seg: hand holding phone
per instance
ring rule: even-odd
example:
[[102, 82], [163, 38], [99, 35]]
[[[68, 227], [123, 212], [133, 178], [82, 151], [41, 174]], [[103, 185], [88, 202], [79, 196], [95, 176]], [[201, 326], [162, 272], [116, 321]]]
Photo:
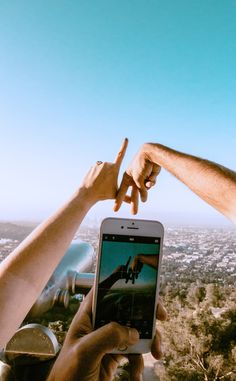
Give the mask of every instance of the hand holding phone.
[[107, 218], [102, 223], [100, 233], [100, 242], [95, 284], [95, 288], [93, 306], [93, 327], [96, 329], [113, 321], [117, 322], [122, 325], [135, 328], [139, 331], [140, 339], [138, 343], [134, 345], [116, 352], [121, 353], [144, 353], [150, 351], [151, 342], [155, 334], [155, 323], [156, 319], [155, 312], [156, 308], [159, 283], [159, 273], [162, 251], [162, 246], [164, 231], [162, 224], [156, 221], [112, 218]]

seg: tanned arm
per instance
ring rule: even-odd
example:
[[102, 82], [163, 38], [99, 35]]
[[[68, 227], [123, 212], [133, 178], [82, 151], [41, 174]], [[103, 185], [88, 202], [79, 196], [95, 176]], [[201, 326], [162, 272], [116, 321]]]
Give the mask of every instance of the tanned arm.
[[134, 158], [124, 175], [116, 200], [114, 210], [118, 210], [121, 204], [129, 186], [132, 187], [131, 201], [133, 214], [137, 213], [138, 205], [138, 192], [140, 194], [142, 201], [146, 201], [147, 197], [147, 190], [154, 185], [161, 168], [163, 168], [172, 174], [187, 186], [195, 193], [214, 208], [236, 223], [236, 172], [233, 171], [221, 165], [208, 160], [177, 151], [173, 149], [157, 143], [145, 143]]
[[128, 142], [126, 138], [118, 154], [114, 163], [100, 162], [93, 166], [87, 174], [80, 187], [73, 196], [63, 207], [31, 233], [29, 237], [24, 240], [0, 265], [0, 305], [1, 309], [0, 318], [0, 348], [4, 347], [21, 323], [29, 310], [42, 291], [52, 273], [65, 253], [81, 222], [88, 211], [95, 203], [101, 200], [115, 198], [117, 190], [117, 179], [121, 163], [125, 153]]

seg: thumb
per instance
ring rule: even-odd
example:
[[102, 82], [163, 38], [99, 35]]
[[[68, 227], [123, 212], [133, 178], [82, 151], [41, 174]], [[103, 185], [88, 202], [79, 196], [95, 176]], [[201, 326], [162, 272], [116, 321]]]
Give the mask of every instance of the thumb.
[[101, 359], [105, 354], [110, 352], [116, 349], [122, 349], [134, 344], [139, 340], [139, 334], [136, 329], [123, 326], [115, 322], [112, 322], [92, 332], [88, 335], [84, 336], [80, 342], [80, 346], [82, 344], [86, 353], [88, 351], [93, 347], [93, 358], [97, 357], [97, 359]]

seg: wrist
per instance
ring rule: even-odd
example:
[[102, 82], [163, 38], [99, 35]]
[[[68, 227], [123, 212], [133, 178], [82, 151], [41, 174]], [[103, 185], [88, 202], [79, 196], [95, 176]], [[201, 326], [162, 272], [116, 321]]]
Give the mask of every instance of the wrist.
[[79, 208], [85, 208], [83, 209], [88, 210], [98, 201], [96, 198], [91, 190], [90, 190], [83, 186], [80, 186], [77, 190], [74, 195], [75, 202], [81, 207]]
[[166, 153], [167, 155], [170, 150], [169, 148], [157, 143], [145, 143], [142, 148], [142, 151], [145, 152], [146, 155], [150, 162], [154, 163], [158, 165], [162, 166], [165, 159]]

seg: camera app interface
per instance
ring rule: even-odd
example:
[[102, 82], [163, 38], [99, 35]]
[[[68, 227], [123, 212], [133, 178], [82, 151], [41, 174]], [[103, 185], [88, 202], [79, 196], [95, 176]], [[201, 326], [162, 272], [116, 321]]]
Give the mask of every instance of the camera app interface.
[[142, 339], [150, 339], [152, 335], [153, 322], [157, 281], [157, 277], [160, 247], [160, 237], [145, 237], [104, 234], [102, 238], [102, 247], [100, 263], [100, 268], [98, 284], [97, 304], [95, 328], [97, 328], [112, 321], [116, 321], [120, 324], [136, 328], [139, 332]]

